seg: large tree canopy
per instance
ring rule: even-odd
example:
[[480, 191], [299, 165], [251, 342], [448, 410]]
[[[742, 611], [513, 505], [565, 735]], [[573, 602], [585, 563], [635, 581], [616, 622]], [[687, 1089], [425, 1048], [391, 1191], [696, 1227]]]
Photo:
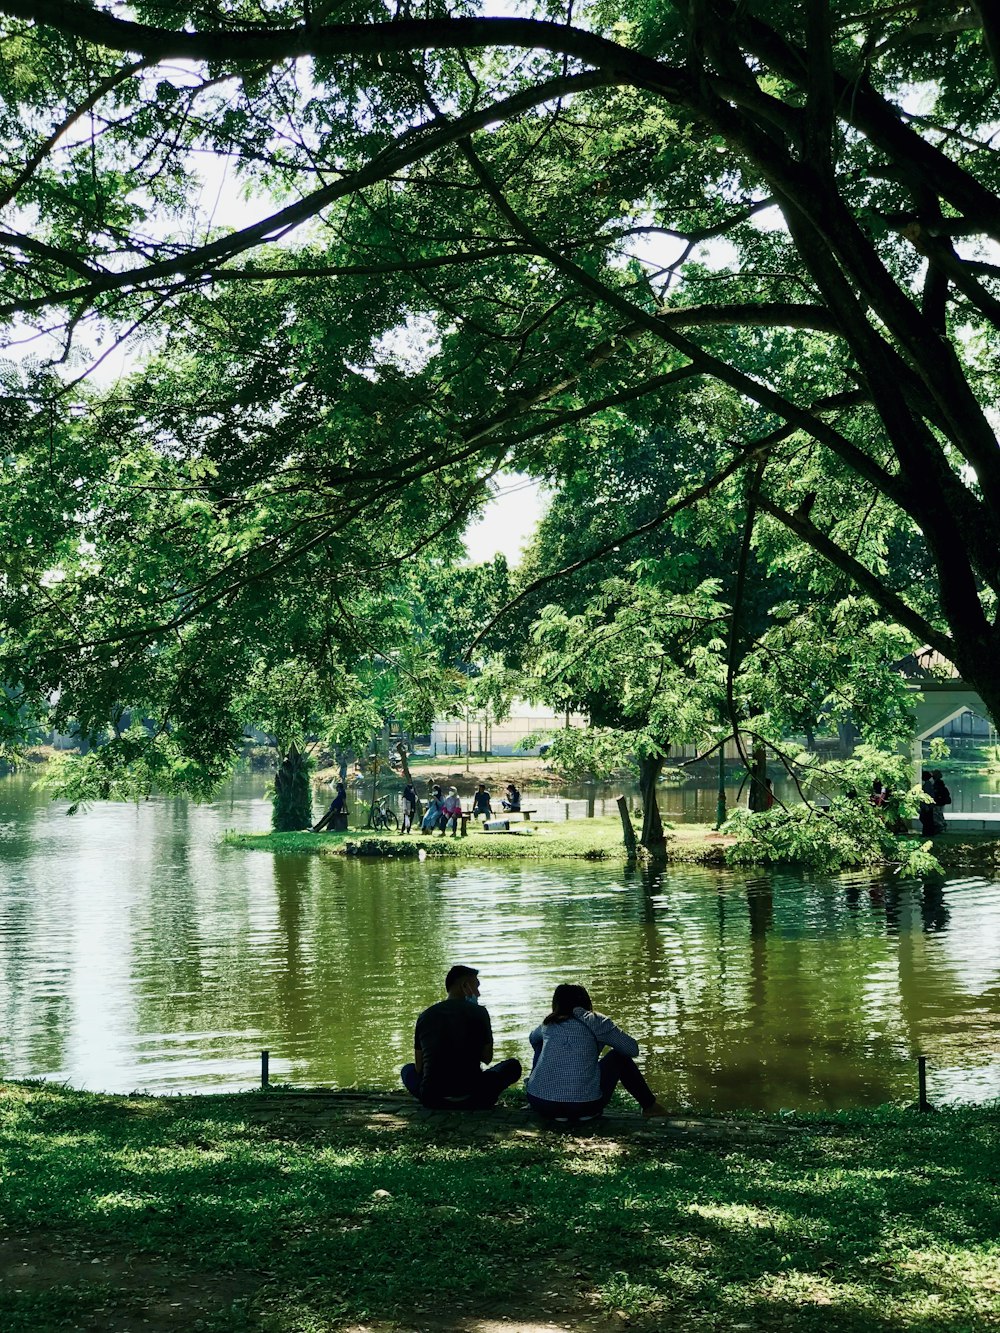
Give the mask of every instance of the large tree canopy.
[[[136, 0], [126, 21], [110, 3], [2, 0], [0, 306], [13, 345], [36, 331], [59, 343], [56, 367], [14, 365], [6, 375], [3, 670], [14, 713], [56, 696], [75, 715], [137, 705], [169, 728], [226, 644], [244, 679], [265, 659], [343, 662], [363, 639], [386, 652], [379, 625], [393, 564], [456, 533], [499, 467], [565, 475], [623, 423], [679, 417], [676, 492], [636, 530], [614, 531], [593, 558], [685, 513], [709, 523], [714, 492], [739, 476], [750, 541], [803, 544], [839, 570], [892, 619], [954, 660], [1000, 722], [1000, 456], [993, 422], [1000, 301], [998, 150], [1000, 26], [987, 4], [710, 0], [593, 3], [493, 19], [435, 4], [386, 18], [383, 6]], [[110, 392], [86, 393], [80, 360], [122, 337], [143, 338], [139, 368]], [[246, 197], [245, 223], [216, 225], [213, 208], [236, 181]]]

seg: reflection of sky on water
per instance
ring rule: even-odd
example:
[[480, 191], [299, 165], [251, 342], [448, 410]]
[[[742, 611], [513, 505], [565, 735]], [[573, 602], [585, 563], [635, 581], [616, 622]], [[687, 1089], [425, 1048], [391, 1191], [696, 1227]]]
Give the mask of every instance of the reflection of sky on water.
[[972, 877], [918, 885], [854, 874], [814, 883], [794, 875], [734, 874], [700, 867], [673, 867], [655, 878], [607, 864], [471, 865], [357, 863], [245, 853], [220, 845], [223, 829], [264, 827], [268, 818], [259, 778], [235, 784], [227, 800], [202, 808], [175, 801], [93, 807], [72, 820], [17, 778], [0, 784], [0, 1002], [6, 1019], [0, 1041], [0, 1070], [14, 1077], [42, 1075], [93, 1088], [174, 1090], [247, 1087], [256, 1081], [260, 1048], [270, 1048], [272, 1080], [312, 1084], [393, 1086], [398, 1066], [410, 1055], [414, 1014], [440, 996], [443, 973], [454, 960], [479, 966], [500, 1054], [527, 1059], [526, 1032], [544, 1016], [556, 982], [577, 979], [640, 1040], [649, 1074], [674, 1104], [806, 1108], [913, 1099], [916, 1052], [928, 1054], [931, 1100], [984, 1099], [1000, 1095], [1000, 887]]

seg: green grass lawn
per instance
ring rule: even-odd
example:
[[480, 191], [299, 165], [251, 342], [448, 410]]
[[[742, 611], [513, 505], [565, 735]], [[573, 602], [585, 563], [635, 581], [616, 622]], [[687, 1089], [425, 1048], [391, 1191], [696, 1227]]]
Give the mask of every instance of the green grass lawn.
[[[0, 1286], [0, 1325], [6, 1333], [46, 1333], [56, 1329], [198, 1327], [205, 1333], [324, 1333], [371, 1324], [424, 1328], [473, 1327], [478, 1318], [552, 1321], [576, 1328], [597, 1315], [616, 1327], [697, 1332], [786, 1328], [831, 1333], [897, 1329], [981, 1333], [1000, 1319], [1000, 1132], [996, 1107], [921, 1116], [900, 1110], [850, 1114], [810, 1124], [787, 1142], [763, 1146], [660, 1139], [600, 1139], [505, 1129], [485, 1138], [469, 1120], [343, 1123], [316, 1132], [251, 1121], [252, 1096], [159, 1099], [104, 1097], [36, 1084], [0, 1084], [1, 1240], [48, 1254], [51, 1281], [7, 1279]], [[112, 1262], [165, 1284], [153, 1303], [138, 1283], [86, 1282], [91, 1265]], [[197, 1323], [172, 1324], [166, 1314], [201, 1289], [221, 1296]]]
[[[225, 842], [236, 847], [275, 853], [401, 857], [425, 856], [477, 861], [576, 859], [625, 862], [626, 856], [620, 820], [613, 815], [555, 823], [512, 821], [510, 833], [487, 834], [470, 821], [468, 837], [387, 834], [355, 829], [341, 834], [227, 832]], [[943, 869], [971, 870], [990, 875], [1000, 869], [1000, 840], [995, 833], [953, 833], [934, 839], [931, 850]], [[725, 865], [727, 852], [736, 840], [730, 835], [720, 835], [708, 824], [686, 823], [667, 828], [667, 861]], [[917, 835], [900, 840], [902, 853], [920, 848], [925, 840]]]
[[[620, 819], [615, 815], [555, 823], [537, 822], [525, 823], [519, 816], [512, 820], [510, 833], [485, 833], [470, 821], [466, 838], [421, 835], [377, 834], [355, 829], [342, 834], [282, 833], [226, 833], [226, 841], [231, 845], [261, 851], [319, 854], [363, 854], [381, 856], [414, 856], [423, 851], [426, 855], [474, 860], [577, 858], [596, 860], [626, 859]], [[725, 843], [708, 825], [690, 824], [668, 830], [668, 855], [673, 859], [720, 861]]]

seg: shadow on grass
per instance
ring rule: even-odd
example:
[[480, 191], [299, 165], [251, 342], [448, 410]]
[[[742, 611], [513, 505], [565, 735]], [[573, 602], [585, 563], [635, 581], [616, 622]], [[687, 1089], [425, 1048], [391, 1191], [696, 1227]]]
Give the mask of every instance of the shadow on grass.
[[960, 1111], [933, 1117], [863, 1116], [774, 1145], [735, 1145], [484, 1132], [473, 1118], [452, 1117], [446, 1131], [434, 1122], [327, 1123], [319, 1136], [249, 1122], [253, 1098], [163, 1100], [103, 1098], [24, 1084], [1, 1091], [6, 1234], [45, 1231], [208, 1273], [253, 1273], [260, 1279], [249, 1312], [234, 1309], [226, 1327], [309, 1333], [393, 1320], [405, 1327], [475, 1330], [506, 1316], [525, 1328], [608, 1319], [635, 1327], [772, 1328], [786, 1322], [804, 1330], [921, 1329], [980, 1330], [1000, 1313], [1000, 1225], [996, 1205], [1000, 1158], [995, 1111]]

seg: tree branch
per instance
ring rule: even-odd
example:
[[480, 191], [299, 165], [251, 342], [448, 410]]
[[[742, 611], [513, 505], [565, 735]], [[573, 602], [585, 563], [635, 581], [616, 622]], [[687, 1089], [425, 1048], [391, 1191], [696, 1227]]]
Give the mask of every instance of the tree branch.
[[263, 62], [268, 64], [302, 57], [375, 56], [411, 51], [500, 47], [548, 51], [556, 55], [574, 57], [595, 68], [628, 79], [676, 80], [678, 88], [686, 83], [685, 76], [640, 53], [591, 32], [555, 22], [520, 18], [414, 19], [287, 28], [255, 28], [206, 30], [170, 29], [119, 19], [76, 0], [0, 0], [0, 12], [41, 24], [111, 50], [140, 53], [148, 62], [178, 59], [209, 62], [227, 67]]
[[385, 179], [459, 139], [498, 120], [509, 119], [557, 96], [608, 86], [609, 78], [602, 73], [587, 73], [548, 81], [485, 108], [443, 123], [436, 118], [409, 128], [361, 169], [308, 195], [257, 223], [170, 258], [123, 272], [102, 272], [86, 267], [72, 254], [20, 236], [0, 232], [0, 242], [42, 255], [77, 271], [92, 279], [87, 286], [54, 291], [44, 296], [8, 303], [0, 308], [0, 316], [35, 310], [47, 305], [93, 299], [101, 294], [195, 273], [266, 242], [276, 240], [335, 201]]
[[824, 534], [806, 516], [786, 511], [761, 494], [758, 498], [758, 506], [845, 574], [898, 622], [946, 657], [951, 658], [955, 651], [953, 642], [948, 635], [940, 631], [905, 602], [897, 593], [886, 587], [884, 579], [874, 574], [836, 543]]
[[0, 192], [0, 209], [6, 207], [70, 128], [81, 118], [94, 108], [103, 97], [135, 74], [146, 68], [148, 62], [143, 59], [124, 66], [100, 82], [83, 102], [66, 115], [60, 123], [27, 160], [24, 166], [11, 183]]

